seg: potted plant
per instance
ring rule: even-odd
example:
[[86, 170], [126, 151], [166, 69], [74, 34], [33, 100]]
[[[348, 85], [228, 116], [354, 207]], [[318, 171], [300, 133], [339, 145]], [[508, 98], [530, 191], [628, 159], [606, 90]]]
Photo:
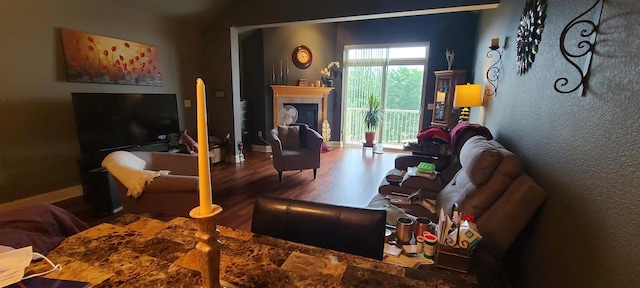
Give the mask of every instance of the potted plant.
[[365, 135], [365, 139], [367, 144], [371, 144], [375, 139], [375, 129], [377, 128], [382, 116], [381, 105], [380, 100], [372, 95], [370, 95], [367, 102], [367, 109], [365, 112], [364, 119], [366, 130]]

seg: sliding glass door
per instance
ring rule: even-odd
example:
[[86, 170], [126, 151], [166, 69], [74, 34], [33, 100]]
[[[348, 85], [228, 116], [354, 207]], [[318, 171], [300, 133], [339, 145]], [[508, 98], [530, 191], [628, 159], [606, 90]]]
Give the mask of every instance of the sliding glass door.
[[382, 104], [383, 116], [381, 123], [376, 131], [376, 142], [381, 143], [386, 147], [400, 147], [405, 141], [413, 141], [420, 128], [420, 114], [424, 92], [424, 87], [428, 50], [428, 43], [410, 43], [406, 44], [355, 46], [346, 46], [344, 51], [345, 57], [343, 101], [343, 137], [346, 144], [363, 144], [365, 128], [363, 119], [368, 97], [372, 95], [380, 100]]

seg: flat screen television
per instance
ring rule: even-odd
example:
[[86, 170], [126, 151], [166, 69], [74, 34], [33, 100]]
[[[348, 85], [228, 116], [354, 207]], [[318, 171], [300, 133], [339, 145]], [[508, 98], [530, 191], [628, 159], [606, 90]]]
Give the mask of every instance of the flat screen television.
[[79, 142], [82, 155], [87, 157], [101, 155], [117, 150], [127, 150], [145, 145], [160, 143], [166, 143], [170, 137], [177, 137], [179, 132], [179, 120], [176, 94], [92, 93], [72, 93], [72, 98]]

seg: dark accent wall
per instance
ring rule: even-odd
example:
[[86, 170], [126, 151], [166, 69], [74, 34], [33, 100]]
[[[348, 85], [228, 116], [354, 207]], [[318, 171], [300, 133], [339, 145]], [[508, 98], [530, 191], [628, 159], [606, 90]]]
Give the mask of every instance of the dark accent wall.
[[[260, 129], [266, 132], [272, 128], [272, 92], [269, 86], [273, 68], [279, 77], [281, 60], [285, 68], [288, 61], [290, 71], [288, 85], [295, 85], [298, 78], [306, 78], [312, 83], [320, 79], [320, 70], [325, 67], [332, 61], [338, 61], [343, 64], [343, 52], [345, 45], [379, 44], [386, 43], [430, 42], [425, 101], [424, 120], [423, 127], [428, 127], [431, 120], [431, 110], [426, 110], [426, 105], [433, 102], [434, 85], [435, 77], [433, 71], [447, 69], [447, 63], [444, 54], [446, 49], [454, 50], [456, 54], [453, 69], [463, 69], [468, 71], [468, 79], [470, 79], [475, 48], [467, 43], [475, 41], [478, 13], [463, 12], [444, 15], [430, 15], [385, 19], [357, 21], [332, 24], [295, 25], [259, 30], [264, 32], [264, 46], [248, 37], [242, 42], [244, 58], [264, 54], [264, 75], [244, 71], [247, 64], [242, 65], [242, 88], [257, 91], [256, 87], [250, 87], [246, 84], [258, 85], [258, 79], [265, 80], [264, 98], [250, 101], [250, 119], [264, 119], [264, 122], [253, 121], [251, 135], [257, 135], [259, 123], [265, 123]], [[334, 82], [335, 88], [328, 100], [328, 117], [332, 130], [331, 141], [341, 141], [342, 78]], [[307, 45], [313, 53], [313, 62], [308, 69], [299, 69], [291, 63], [291, 52], [297, 45]], [[256, 137], [252, 136], [252, 144], [267, 145]], [[264, 115], [258, 106], [264, 102]]]
[[[229, 52], [233, 49], [228, 40], [232, 34], [229, 28], [241, 30], [249, 26], [270, 24], [268, 25], [279, 26], [298, 21], [316, 21], [329, 18], [390, 13], [398, 13], [410, 11], [426, 11], [432, 9], [445, 9], [453, 7], [482, 7], [486, 9], [500, 2], [497, 0], [432, 0], [428, 1], [400, 0], [393, 1], [383, 0], [330, 0], [319, 2], [300, 1], [296, 2], [276, 0], [263, 2], [248, 0], [228, 1], [215, 15], [211, 17], [203, 37], [205, 41], [203, 59], [204, 67], [203, 74], [207, 81], [207, 89], [211, 87], [229, 92], [237, 88], [237, 95], [230, 97], [209, 100], [209, 111], [216, 111], [213, 115], [209, 112], [210, 116], [218, 117], [218, 121], [209, 121], [210, 128], [214, 131], [236, 131], [240, 127], [234, 127], [233, 118], [239, 101], [240, 86], [233, 87], [232, 77], [239, 67], [234, 67], [231, 73], [220, 73], [220, 71], [228, 71], [233, 66]], [[265, 66], [269, 66], [272, 60], [265, 57]], [[325, 60], [338, 56], [333, 51]], [[272, 117], [266, 116], [268, 123], [273, 122]], [[271, 49], [265, 45], [265, 50]], [[258, 131], [251, 131], [253, 135]], [[333, 109], [339, 108], [334, 105]]]
[[[338, 60], [334, 54], [335, 49], [336, 29], [335, 24], [327, 24], [305, 25], [299, 24], [274, 28], [260, 29], [244, 33], [261, 35], [261, 43], [251, 35], [241, 40], [243, 59], [248, 58], [263, 62], [251, 64], [247, 63], [242, 64], [241, 78], [242, 88], [251, 91], [253, 100], [249, 99], [249, 116], [251, 123], [249, 131], [251, 144], [260, 145], [268, 145], [257, 137], [258, 131], [262, 131], [265, 139], [267, 134], [274, 127], [273, 120], [273, 92], [271, 86], [271, 76], [274, 69], [277, 76], [277, 82], [280, 82], [280, 67], [282, 62], [283, 75], [288, 64], [289, 71], [288, 85], [297, 85], [297, 80], [303, 78], [307, 79], [312, 83], [320, 79], [320, 70], [327, 66], [329, 62]], [[297, 68], [292, 61], [292, 52], [298, 45], [306, 45], [312, 50], [312, 64], [306, 69]], [[248, 73], [244, 69], [259, 69]], [[243, 90], [242, 95], [248, 95]]]
[[[247, 133], [246, 137], [250, 144], [255, 144], [266, 145], [258, 136], [257, 131], [263, 131], [263, 138], [266, 139], [266, 134], [264, 134], [267, 124], [260, 120], [265, 118], [266, 97], [264, 97], [265, 70], [264, 63], [263, 43], [264, 38], [262, 29], [258, 29], [243, 34], [240, 42], [241, 52], [240, 56], [241, 68], [241, 98], [247, 101], [247, 106], [246, 127]], [[251, 145], [247, 145], [245, 149], [249, 149]]]
[[[336, 54], [341, 55], [345, 45], [355, 45], [389, 43], [424, 42], [430, 42], [429, 57], [427, 66], [426, 95], [424, 95], [424, 106], [422, 127], [430, 127], [432, 110], [427, 110], [427, 104], [433, 103], [435, 75], [434, 71], [448, 69], [445, 54], [446, 49], [456, 51], [452, 69], [457, 69], [467, 70], [467, 80], [471, 79], [474, 54], [474, 46], [469, 44], [475, 41], [477, 28], [478, 14], [473, 12], [461, 12], [456, 13], [428, 15], [374, 20], [347, 22], [338, 24], [338, 37], [336, 47]], [[337, 97], [330, 98], [328, 106], [333, 108], [329, 111], [329, 118], [334, 120], [336, 127], [341, 127], [340, 114], [342, 101], [341, 92], [343, 82], [339, 79], [336, 83]], [[332, 129], [332, 138], [338, 139], [340, 134], [338, 129]]]
[[[554, 90], [554, 82], [561, 77], [569, 77], [571, 86], [580, 81], [578, 71], [561, 55], [559, 42], [563, 28], [574, 18], [594, 4], [593, 0], [567, 1], [549, 0], [544, 30], [538, 53], [531, 68], [525, 75], [517, 76], [515, 66], [516, 33], [526, 0], [502, 0], [498, 9], [482, 12], [476, 46], [475, 83], [482, 83], [490, 61], [486, 56], [491, 38], [507, 36], [498, 95], [485, 98], [484, 108], [471, 108], [472, 122], [484, 123], [498, 140], [522, 159], [526, 169], [539, 185], [548, 192], [548, 199], [541, 210], [518, 266], [508, 267], [516, 271], [516, 287], [640, 287], [640, 250], [637, 245], [640, 207], [640, 108], [638, 80], [640, 60], [637, 56], [637, 49], [640, 45], [640, 2], [635, 0], [621, 0], [605, 1], [584, 98], [577, 93], [561, 94]], [[579, 26], [566, 36], [571, 50], [578, 44], [577, 34], [587, 26]], [[586, 19], [594, 19], [595, 14], [588, 14]], [[581, 68], [584, 61], [577, 61]]]

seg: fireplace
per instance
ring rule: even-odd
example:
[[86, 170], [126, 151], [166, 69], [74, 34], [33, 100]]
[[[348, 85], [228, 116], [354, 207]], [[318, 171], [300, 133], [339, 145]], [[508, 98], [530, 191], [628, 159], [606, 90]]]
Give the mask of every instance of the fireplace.
[[[327, 142], [330, 137], [330, 126], [327, 117], [327, 100], [330, 93], [334, 88], [330, 87], [285, 86], [284, 85], [272, 85], [273, 93], [273, 126], [284, 125], [285, 119], [282, 119], [280, 111], [282, 111], [285, 105], [291, 105], [300, 111], [296, 105], [300, 105], [303, 111], [309, 107], [315, 107], [315, 114], [311, 115], [304, 111], [304, 117], [309, 117], [306, 119], [299, 119], [295, 121], [300, 123], [303, 121], [316, 131], [320, 132]], [[302, 106], [302, 104], [308, 104], [313, 106]], [[325, 131], [328, 133], [323, 133]]]
[[288, 105], [293, 106], [297, 111], [297, 118], [296, 123], [303, 123], [307, 125], [314, 130], [318, 131], [318, 104], [314, 103], [284, 103], [285, 108]]

